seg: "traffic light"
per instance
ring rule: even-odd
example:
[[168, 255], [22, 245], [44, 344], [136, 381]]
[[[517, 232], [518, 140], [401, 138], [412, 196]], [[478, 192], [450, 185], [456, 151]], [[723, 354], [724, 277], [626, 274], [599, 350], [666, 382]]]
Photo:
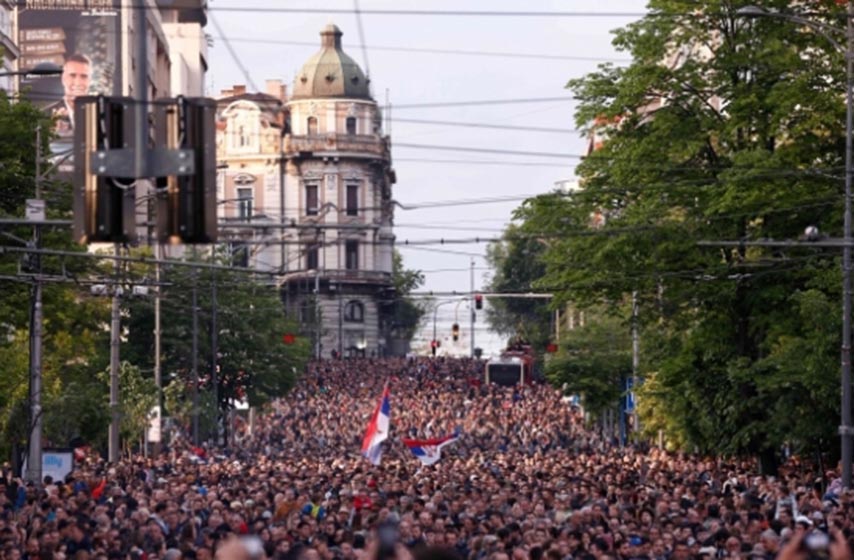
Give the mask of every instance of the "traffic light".
[[193, 150], [194, 173], [190, 175], [170, 175], [158, 180], [158, 186], [166, 192], [160, 199], [157, 214], [158, 237], [161, 243], [211, 243], [217, 240], [215, 117], [216, 105], [214, 100], [206, 98], [179, 98], [160, 104], [158, 115], [159, 129], [165, 133], [164, 147], [171, 150]]
[[433, 356], [435, 357], [436, 355], [437, 350], [438, 346], [438, 341], [434, 339], [434, 340], [431, 341], [431, 351]]
[[475, 297], [475, 308], [480, 311], [483, 307], [483, 298], [482, 294], [476, 294]]
[[459, 337], [459, 330], [460, 332], [459, 324], [455, 323], [452, 326], [452, 337], [454, 342], [458, 341]]
[[73, 208], [73, 237], [81, 244], [96, 242], [129, 243], [136, 239], [133, 179], [101, 175], [107, 168], [103, 161], [106, 157], [105, 152], [112, 149], [127, 148], [133, 132], [133, 107], [131, 98], [92, 96], [82, 96], [75, 100]]

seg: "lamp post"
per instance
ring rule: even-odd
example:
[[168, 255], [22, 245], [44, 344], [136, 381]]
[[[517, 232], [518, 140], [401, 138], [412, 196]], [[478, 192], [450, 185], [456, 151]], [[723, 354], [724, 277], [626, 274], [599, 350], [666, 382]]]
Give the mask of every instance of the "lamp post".
[[[765, 17], [781, 19], [802, 25], [821, 35], [846, 57], [846, 114], [844, 212], [842, 275], [842, 291], [843, 295], [842, 308], [841, 375], [841, 422], [839, 428], [839, 433], [841, 440], [842, 482], [844, 488], [851, 488], [852, 462], [852, 436], [854, 432], [852, 425], [851, 402], [851, 273], [852, 209], [851, 205], [852, 185], [852, 128], [854, 128], [854, 103], [852, 103], [852, 90], [854, 84], [854, 28], [851, 21], [854, 16], [854, 1], [848, 0], [847, 5], [846, 28], [842, 29], [795, 15], [768, 11], [756, 6], [747, 6], [737, 11], [737, 15], [744, 17]], [[828, 32], [844, 33], [847, 42], [843, 45], [831, 36]]]

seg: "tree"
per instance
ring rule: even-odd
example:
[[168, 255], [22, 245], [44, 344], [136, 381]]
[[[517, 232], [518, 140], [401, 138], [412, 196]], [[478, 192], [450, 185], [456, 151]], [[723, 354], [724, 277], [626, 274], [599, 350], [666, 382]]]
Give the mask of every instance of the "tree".
[[418, 270], [406, 269], [403, 262], [403, 258], [399, 251], [394, 250], [392, 279], [396, 296], [392, 304], [392, 312], [394, 327], [404, 340], [411, 340], [415, 333], [425, 313], [424, 306], [407, 297], [415, 290], [422, 286], [425, 280], [422, 272]]
[[[492, 292], [524, 292], [533, 291], [535, 283], [545, 274], [545, 267], [542, 257], [546, 249], [546, 244], [536, 236], [523, 233], [518, 226], [510, 225], [505, 231], [501, 240], [490, 244], [487, 251], [487, 261], [493, 270], [493, 275], [486, 289]], [[512, 298], [492, 298], [486, 312], [487, 321], [494, 330], [509, 337], [519, 337], [530, 343], [537, 353], [542, 354], [551, 336], [551, 321], [548, 302], [542, 299]]]
[[[108, 418], [99, 405], [99, 387], [94, 374], [105, 366], [106, 354], [100, 350], [107, 347], [103, 325], [109, 310], [102, 302], [88, 296], [86, 287], [73, 284], [73, 278], [84, 279], [93, 269], [88, 259], [45, 257], [41, 259], [41, 275], [65, 279], [64, 283], [43, 283], [43, 381], [42, 404], [44, 427], [43, 438], [46, 445], [66, 446], [71, 438], [79, 436], [95, 444], [105, 437]], [[30, 254], [4, 252], [0, 258], [0, 370], [0, 453], [19, 464], [25, 453], [32, 423], [29, 412], [29, 329], [34, 258]], [[0, 216], [21, 219], [25, 213], [25, 200], [34, 196], [36, 168], [36, 130], [40, 125], [42, 132], [43, 172], [48, 161], [51, 121], [46, 114], [25, 100], [12, 101], [4, 92], [0, 92], [0, 190]], [[49, 176], [43, 179], [43, 193], [50, 218], [69, 218], [71, 210], [68, 184]], [[68, 231], [42, 228], [42, 248], [85, 251], [72, 244]], [[3, 226], [3, 244], [20, 248], [28, 243], [32, 234], [31, 227], [9, 227]]]
[[581, 396], [585, 410], [595, 416], [616, 408], [619, 399], [623, 393], [624, 382], [632, 373], [631, 339], [625, 318], [604, 312], [592, 315], [584, 325], [563, 333], [559, 351], [546, 365], [546, 378], [556, 386], [562, 386], [566, 394], [577, 394]]
[[[844, 152], [844, 59], [825, 39], [776, 19], [746, 20], [736, 14], [748, 1], [706, 0], [690, 4], [675, 0], [651, 0], [647, 17], [616, 32], [614, 46], [631, 54], [634, 62], [623, 68], [603, 64], [598, 71], [569, 83], [579, 102], [575, 121], [602, 145], [577, 167], [584, 188], [574, 193], [557, 192], [527, 201], [518, 212], [523, 232], [550, 240], [543, 259], [547, 271], [537, 285], [557, 291], [558, 301], [620, 308], [634, 291], [639, 296], [643, 346], [642, 368], [648, 384], [641, 394], [645, 427], [665, 426], [670, 440], [704, 451], [758, 455], [772, 469], [774, 452], [785, 441], [805, 448], [825, 439], [838, 422], [837, 399], [827, 394], [838, 385], [838, 368], [831, 368], [836, 345], [828, 331], [812, 332], [803, 323], [825, 304], [839, 300], [837, 252], [819, 249], [709, 248], [697, 245], [700, 240], [753, 239], [796, 239], [808, 224], [830, 233], [840, 231], [842, 179], [838, 174]], [[844, 9], [829, 1], [809, 4], [810, 18], [836, 23]], [[779, 407], [798, 398], [815, 405], [808, 419], [798, 414], [799, 406], [782, 415]], [[794, 9], [787, 0], [766, 1], [766, 9]]]
[[[213, 357], [211, 333], [214, 307], [213, 293], [216, 289], [217, 383], [220, 410], [226, 410], [239, 401], [246, 401], [253, 406], [259, 406], [287, 393], [303, 370], [310, 353], [310, 343], [305, 337], [295, 336], [293, 340], [285, 336], [298, 334], [298, 326], [285, 315], [283, 305], [274, 285], [262, 283], [262, 278], [253, 278], [244, 273], [226, 270], [193, 270], [189, 267], [164, 265], [161, 270], [162, 292], [161, 322], [162, 360], [162, 374], [165, 382], [173, 378], [183, 386], [183, 405], [191, 401], [194, 388], [192, 345], [193, 330], [192, 309], [192, 293], [195, 286], [197, 298], [198, 328], [198, 352], [197, 356], [200, 402], [209, 401], [213, 391]], [[123, 356], [145, 371], [154, 371], [154, 318], [152, 296], [122, 300], [127, 314], [128, 343], [123, 346]], [[151, 277], [151, 264], [134, 269], [134, 276]], [[170, 410], [167, 403], [166, 414], [174, 414], [176, 410]], [[219, 263], [219, 257], [207, 262]]]

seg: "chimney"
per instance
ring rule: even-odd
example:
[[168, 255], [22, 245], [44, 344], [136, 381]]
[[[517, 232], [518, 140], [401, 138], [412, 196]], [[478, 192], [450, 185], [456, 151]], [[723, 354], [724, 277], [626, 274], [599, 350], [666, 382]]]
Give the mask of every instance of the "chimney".
[[286, 87], [281, 80], [277, 79], [270, 79], [266, 80], [265, 87], [265, 92], [269, 95], [283, 102], [287, 101], [286, 100]]
[[246, 93], [246, 86], [244, 85], [234, 85], [233, 88], [233, 94], [234, 96], [243, 95]]

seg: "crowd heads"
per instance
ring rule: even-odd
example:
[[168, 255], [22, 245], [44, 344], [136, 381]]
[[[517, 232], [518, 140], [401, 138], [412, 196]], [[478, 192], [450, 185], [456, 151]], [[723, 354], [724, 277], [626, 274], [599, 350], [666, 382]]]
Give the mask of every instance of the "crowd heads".
[[[483, 362], [464, 359], [391, 359], [313, 361], [291, 394], [271, 406], [229, 446], [195, 448], [177, 443], [157, 456], [133, 455], [111, 466], [98, 459], [86, 459], [64, 480], [45, 479], [43, 486], [26, 484], [6, 471], [0, 482], [0, 560], [209, 560], [631, 560], [813, 560], [850, 560], [854, 495], [842, 489], [836, 471], [792, 459], [774, 476], [759, 475], [753, 461], [680, 455], [645, 446], [621, 446], [589, 424], [580, 409], [559, 390], [542, 383], [507, 388], [483, 383]], [[360, 456], [361, 439], [385, 383], [391, 387], [391, 429], [378, 466]], [[423, 466], [401, 442], [402, 438], [434, 438], [456, 432], [462, 434], [435, 465]]]

